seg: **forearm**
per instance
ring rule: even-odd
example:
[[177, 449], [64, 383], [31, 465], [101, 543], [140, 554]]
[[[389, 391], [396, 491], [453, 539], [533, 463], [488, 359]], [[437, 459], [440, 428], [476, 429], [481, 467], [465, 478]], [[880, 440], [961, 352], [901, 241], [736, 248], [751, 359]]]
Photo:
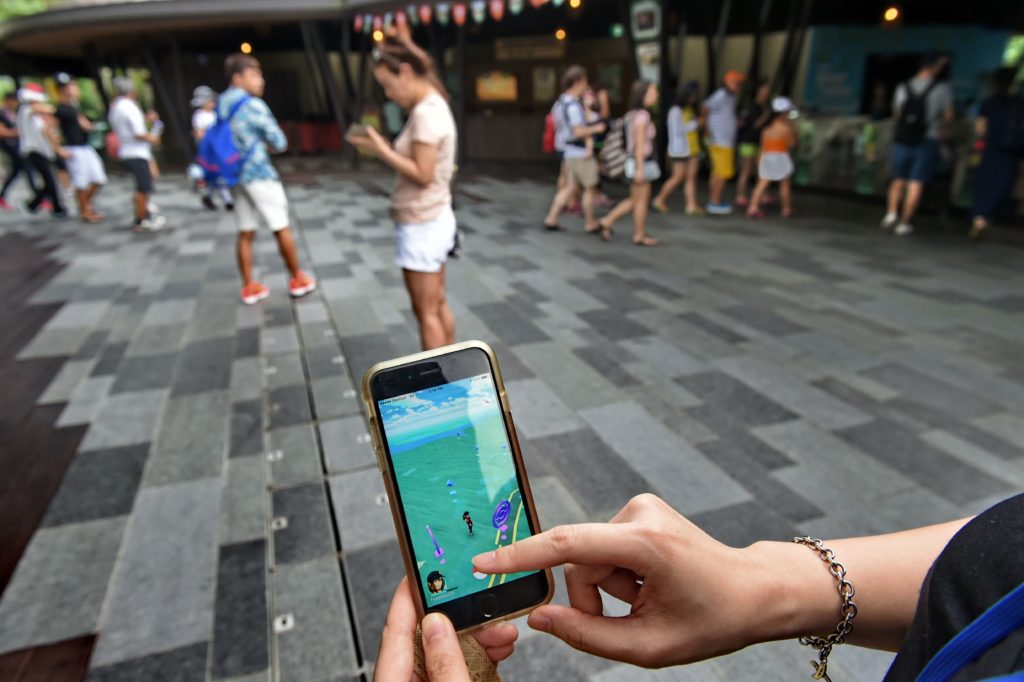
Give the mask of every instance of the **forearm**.
[[[849, 642], [859, 645], [893, 651], [898, 649], [913, 619], [921, 587], [929, 569], [951, 538], [969, 519], [962, 520], [880, 536], [825, 541], [824, 546], [833, 550], [837, 561], [845, 567], [848, 581], [856, 588], [855, 602], [858, 610]], [[763, 576], [764, 584], [758, 591], [763, 600], [755, 641], [768, 641], [808, 635], [825, 636], [834, 630], [840, 619], [840, 600], [836, 581], [826, 565], [811, 548], [795, 543], [759, 542], [744, 550]]]
[[380, 158], [398, 173], [410, 180], [424, 186], [429, 183], [429, 178], [425, 179], [419, 166], [414, 158], [406, 157], [399, 153], [392, 147], [389, 146], [381, 150]]

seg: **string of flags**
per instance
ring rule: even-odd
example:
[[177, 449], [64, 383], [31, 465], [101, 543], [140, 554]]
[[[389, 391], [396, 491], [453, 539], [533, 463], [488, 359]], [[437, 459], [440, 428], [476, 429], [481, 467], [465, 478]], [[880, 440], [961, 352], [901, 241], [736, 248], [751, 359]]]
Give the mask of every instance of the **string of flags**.
[[[408, 4], [405, 8], [380, 14], [358, 14], [353, 18], [354, 31], [368, 34], [387, 29], [393, 26], [403, 27], [408, 26], [429, 25], [435, 19], [439, 25], [446, 26], [452, 21], [456, 26], [464, 26], [469, 18], [476, 24], [483, 24], [489, 16], [494, 22], [500, 22], [506, 16], [506, 8], [509, 14], [516, 16], [521, 13], [527, 0], [461, 0], [453, 2], [445, 1], [432, 4]], [[549, 3], [555, 7], [563, 6], [564, 0], [528, 0], [531, 7], [538, 8]]]

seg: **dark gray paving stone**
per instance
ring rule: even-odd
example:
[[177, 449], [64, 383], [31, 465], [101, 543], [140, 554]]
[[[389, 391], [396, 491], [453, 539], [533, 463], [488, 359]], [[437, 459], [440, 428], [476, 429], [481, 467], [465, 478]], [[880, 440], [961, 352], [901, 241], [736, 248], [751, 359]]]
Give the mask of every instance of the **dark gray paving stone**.
[[601, 335], [611, 340], [621, 340], [647, 336], [653, 333], [649, 329], [625, 316], [622, 312], [611, 310], [598, 310], [578, 313], [578, 317], [585, 321]]
[[549, 337], [513, 306], [504, 302], [496, 302], [470, 306], [471, 311], [498, 336], [505, 345], [513, 346], [519, 344], [546, 341]]
[[237, 330], [236, 339], [236, 345], [235, 358], [259, 356], [260, 351], [260, 332], [258, 328], [252, 327]]
[[188, 281], [168, 281], [158, 294], [159, 300], [182, 299], [191, 299], [197, 297], [202, 286], [202, 282], [197, 280], [192, 280]]
[[977, 500], [1005, 494], [1013, 490], [1007, 483], [1000, 481], [928, 444], [916, 437], [914, 433], [890, 420], [883, 418], [877, 418], [870, 423], [837, 432], [840, 437], [886, 465], [918, 482], [924, 487], [956, 505], [963, 506]]
[[734, 378], [718, 371], [711, 371], [674, 380], [710, 407], [729, 415], [732, 420], [750, 427], [770, 424], [797, 418], [796, 414], [772, 401], [760, 393]]
[[83, 287], [76, 291], [73, 300], [76, 301], [97, 301], [114, 300], [117, 296], [121, 289], [121, 285], [117, 284], [105, 284], [101, 285], [93, 285]]
[[799, 523], [825, 515], [824, 511], [772, 476], [769, 470], [748, 454], [739, 443], [720, 440], [699, 445], [698, 448], [706, 454], [709, 459], [735, 479], [762, 504], [794, 523]]
[[234, 349], [234, 338], [218, 337], [212, 339], [193, 341], [187, 344], [182, 352], [177, 372], [172, 385], [172, 395], [179, 395], [212, 391], [229, 388]]
[[306, 366], [309, 377], [314, 380], [342, 375], [348, 375], [344, 357], [335, 343], [305, 348]]
[[587, 279], [569, 279], [569, 284], [603, 303], [609, 308], [624, 314], [629, 312], [646, 310], [654, 308], [652, 303], [636, 295], [631, 284], [623, 278], [612, 273], [602, 273], [601, 278]]
[[532, 636], [516, 645], [516, 654], [501, 664], [501, 674], [507, 680], [556, 680], [568, 682], [586, 682], [590, 679], [584, 670], [579, 667], [564, 643], [550, 636]]
[[207, 643], [204, 642], [168, 651], [95, 668], [89, 671], [87, 682], [134, 682], [142, 680], [149, 682], [205, 682], [207, 662]]
[[117, 375], [110, 394], [116, 394], [121, 392], [165, 388], [170, 385], [178, 357], [176, 353], [161, 354], [123, 358], [117, 370]]
[[498, 359], [498, 364], [504, 380], [510, 381], [533, 378], [535, 375], [518, 357], [512, 349], [505, 345], [499, 342], [491, 342], [490, 344]]
[[651, 485], [591, 429], [584, 428], [566, 433], [530, 440], [530, 446], [539, 452], [550, 469], [558, 474], [568, 489], [573, 492], [584, 508], [592, 515], [619, 510], [634, 496], [651, 490]]
[[264, 413], [262, 400], [254, 400], [233, 403], [231, 416], [229, 457], [235, 457], [262, 454], [264, 450], [263, 433], [263, 423]]
[[74, 359], [90, 359], [96, 357], [103, 348], [109, 334], [109, 330], [97, 330], [90, 333], [78, 348], [74, 355]]
[[605, 348], [596, 346], [588, 346], [581, 348], [574, 348], [573, 352], [594, 369], [613, 385], [620, 387], [635, 385], [640, 382], [623, 367], [623, 360], [621, 351], [617, 357], [608, 352]]
[[796, 324], [766, 308], [747, 304], [743, 304], [721, 310], [723, 313], [763, 333], [775, 336], [783, 336], [807, 330], [806, 327]]
[[734, 331], [712, 321], [703, 316], [696, 313], [684, 313], [678, 317], [686, 322], [729, 344], [735, 344], [748, 340], [748, 338]]
[[361, 378], [367, 369], [378, 362], [396, 357], [400, 355], [395, 349], [390, 335], [381, 333], [357, 335], [352, 336], [346, 335], [346, 321], [339, 321], [343, 333], [342, 344], [343, 350], [353, 376]]
[[316, 274], [320, 279], [347, 278], [352, 276], [352, 271], [349, 265], [345, 263], [333, 263], [328, 265], [316, 266]]
[[269, 425], [271, 429], [283, 426], [287, 426], [309, 422], [312, 418], [310, 408], [308, 388], [303, 384], [276, 388], [269, 391], [268, 416]]
[[1002, 411], [999, 406], [981, 397], [935, 378], [921, 373], [902, 365], [892, 364], [863, 372], [863, 375], [872, 379], [901, 393], [908, 401], [915, 402], [955, 419], [968, 419]]
[[717, 436], [716, 447], [729, 449], [753, 461], [761, 468], [771, 471], [797, 463], [787, 456], [751, 434], [748, 428], [731, 418], [729, 414], [716, 407], [706, 405], [687, 410], [687, 414], [705, 426]]
[[62, 481], [59, 489], [51, 504], [43, 523], [44, 527], [53, 526], [127, 514], [131, 512], [150, 448], [150, 443], [77, 453]]
[[92, 371], [91, 376], [111, 375], [117, 371], [128, 345], [128, 341], [119, 341], [106, 344], [99, 356], [97, 362]]
[[690, 516], [691, 521], [714, 538], [730, 546], [737, 547], [745, 547], [759, 540], [791, 541], [793, 537], [800, 535], [796, 527], [789, 521], [759, 501], [750, 501]]
[[211, 677], [217, 680], [265, 670], [269, 663], [266, 542], [262, 540], [221, 546], [217, 577], [217, 591], [214, 612]]
[[275, 491], [272, 495], [273, 517], [287, 517], [287, 528], [274, 531], [274, 564], [279, 565], [313, 559], [333, 552], [335, 548], [323, 484], [318, 482]]
[[185, 323], [170, 324], [140, 327], [131, 341], [126, 352], [127, 357], [152, 355], [172, 352], [176, 353], [180, 351], [184, 334], [186, 327]]
[[381, 634], [391, 598], [399, 582], [406, 574], [397, 541], [389, 542], [355, 552], [345, 552], [343, 559], [347, 578], [350, 584], [359, 586], [351, 591], [352, 607], [358, 628], [359, 640], [364, 660], [372, 661], [377, 658]]

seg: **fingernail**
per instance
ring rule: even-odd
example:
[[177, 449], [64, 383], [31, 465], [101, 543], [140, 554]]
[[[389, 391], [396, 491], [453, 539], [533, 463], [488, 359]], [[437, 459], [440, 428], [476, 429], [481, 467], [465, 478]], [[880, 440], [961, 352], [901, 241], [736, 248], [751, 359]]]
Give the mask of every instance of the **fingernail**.
[[422, 627], [423, 637], [425, 641], [433, 641], [448, 634], [449, 626], [447, 619], [441, 614], [437, 613], [431, 613], [426, 616], [422, 623]]
[[473, 565], [478, 568], [486, 568], [494, 564], [496, 560], [496, 552], [490, 552], [478, 555], [473, 558]]
[[551, 628], [551, 621], [546, 616], [539, 614], [531, 614], [528, 620], [529, 626], [534, 629], [546, 632], [550, 632]]

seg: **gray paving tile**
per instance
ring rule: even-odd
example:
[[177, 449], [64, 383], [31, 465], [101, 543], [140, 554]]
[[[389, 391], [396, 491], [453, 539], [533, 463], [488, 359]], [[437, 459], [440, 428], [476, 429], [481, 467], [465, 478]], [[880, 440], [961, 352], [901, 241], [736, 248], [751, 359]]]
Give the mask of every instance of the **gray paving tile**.
[[323, 484], [319, 482], [275, 491], [272, 496], [273, 516], [277, 518], [287, 518], [287, 527], [274, 531], [274, 564], [278, 566], [317, 558], [333, 553], [335, 549]]
[[175, 396], [229, 388], [234, 347], [234, 337], [218, 337], [209, 339], [189, 341], [181, 353], [177, 372], [173, 384], [172, 392]]
[[149, 453], [150, 443], [136, 445], [93, 451], [78, 452], [73, 459], [49, 508], [43, 522], [43, 527], [56, 526], [130, 514]]
[[230, 406], [226, 389], [207, 393], [197, 393], [169, 399], [153, 451], [152, 460], [146, 471], [144, 485], [148, 487], [221, 476], [228, 447], [228, 427]]
[[579, 317], [585, 321], [599, 334], [611, 340], [633, 339], [650, 335], [651, 331], [642, 325], [635, 322], [625, 315], [624, 311], [606, 310], [597, 310], [578, 313]]
[[330, 486], [336, 520], [340, 533], [343, 552], [354, 552], [393, 539], [395, 531], [381, 474], [376, 468], [371, 468], [331, 477]]
[[333, 558], [321, 560], [281, 568], [274, 573], [274, 594], [276, 615], [291, 614], [295, 624], [292, 630], [275, 635], [281, 681], [334, 679], [355, 675], [358, 669], [354, 640], [350, 629], [348, 608], [343, 590], [338, 560]]
[[220, 479], [209, 479], [142, 490], [138, 496], [133, 517], [105, 611], [102, 634], [93, 653], [92, 666], [97, 667], [204, 641], [209, 637], [216, 570], [216, 539], [219, 517]]
[[107, 397], [99, 406], [86, 435], [80, 446], [80, 450], [94, 450], [118, 446], [146, 443], [153, 440], [155, 428], [167, 396], [167, 390], [150, 390], [123, 393]]
[[268, 433], [269, 452], [275, 454], [270, 461], [270, 483], [275, 488], [303, 482], [318, 480], [322, 477], [322, 469], [313, 424], [302, 424], [277, 429]]
[[235, 457], [228, 461], [224, 488], [221, 504], [221, 519], [219, 535], [221, 544], [232, 544], [266, 537], [269, 517], [268, 510], [268, 496], [266, 492], [266, 464], [264, 456]]
[[864, 372], [866, 376], [903, 394], [909, 401], [918, 403], [949, 417], [959, 419], [978, 417], [1001, 411], [997, 405], [978, 396], [935, 378], [900, 365], [891, 364]]
[[98, 376], [114, 374], [117, 370], [123, 357], [128, 344], [126, 341], [113, 341], [107, 343], [99, 354], [95, 365], [92, 372], [92, 376]]
[[268, 394], [268, 420], [271, 429], [310, 422], [312, 417], [309, 400], [309, 391], [305, 384], [282, 387], [270, 390]]
[[263, 347], [267, 353], [287, 353], [294, 352], [299, 350], [299, 340], [294, 326], [284, 326], [264, 327], [262, 337]]
[[94, 325], [104, 315], [111, 305], [109, 301], [95, 301], [91, 302], [85, 302], [67, 303], [47, 322], [47, 329], [60, 329], [75, 328]]
[[259, 357], [245, 357], [234, 360], [232, 364], [230, 386], [233, 401], [249, 401], [262, 399], [263, 385], [263, 371]]
[[89, 423], [93, 420], [110, 391], [114, 381], [114, 377], [108, 376], [89, 377], [82, 380], [71, 390], [68, 403], [55, 424], [60, 427]]
[[125, 353], [126, 358], [140, 357], [170, 353], [177, 353], [181, 350], [185, 329], [184, 323], [140, 327], [130, 341]]
[[182, 296], [180, 300], [172, 300], [160, 301], [150, 304], [142, 320], [142, 327], [153, 327], [169, 325], [179, 323], [186, 323], [190, 321], [195, 311], [196, 305], [195, 301]]
[[94, 667], [89, 672], [86, 682], [128, 682], [134, 680], [149, 680], [153, 682], [205, 682], [207, 663], [207, 642], [199, 643], [122, 662]]
[[501, 668], [502, 675], [510, 680], [523, 680], [538, 679], [563, 680], [567, 682], [584, 682], [588, 679], [584, 671], [577, 666], [567, 651], [571, 651], [564, 643], [552, 637], [533, 637], [517, 645], [517, 654], [504, 663]]
[[680, 315], [680, 319], [689, 324], [709, 334], [727, 344], [735, 344], [747, 340], [747, 337], [725, 327], [710, 320], [706, 317], [696, 313], [685, 313]]
[[548, 336], [510, 304], [502, 302], [473, 305], [469, 308], [482, 321], [507, 345], [512, 346], [524, 343], [534, 343], [548, 340]]
[[744, 547], [758, 540], [767, 540], [788, 541], [798, 534], [796, 526], [773, 509], [759, 501], [748, 501], [740, 504], [691, 515], [689, 519], [707, 533], [725, 544], [735, 547]]
[[170, 385], [172, 374], [177, 362], [177, 353], [172, 353], [123, 358], [117, 368], [116, 379], [111, 389], [112, 394], [134, 391], [165, 388]]
[[511, 405], [513, 418], [516, 428], [527, 438], [534, 439], [575, 430], [583, 426], [582, 422], [549, 387], [543, 380], [538, 378], [506, 382], [506, 389]]
[[33, 338], [18, 354], [16, 359], [21, 360], [73, 355], [88, 335], [89, 329], [84, 327], [68, 328], [54, 328], [44, 327]]
[[583, 428], [569, 433], [558, 434], [530, 441], [529, 445], [541, 453], [545, 462], [556, 473], [591, 517], [609, 516], [620, 509], [634, 496], [651, 490], [651, 485], [632, 467], [591, 429]]
[[358, 392], [353, 387], [347, 376], [315, 380], [311, 383], [316, 418], [320, 420], [349, 415], [361, 414], [361, 403]]
[[643, 362], [653, 367], [662, 377], [675, 378], [699, 373], [707, 369], [706, 363], [692, 356], [676, 345], [655, 336], [649, 336], [622, 340], [618, 343]]
[[38, 405], [45, 405], [68, 402], [73, 392], [80, 382], [84, 380], [91, 370], [93, 360], [88, 359], [84, 360], [73, 360], [65, 362], [37, 401]]
[[676, 380], [680, 385], [703, 401], [710, 410], [727, 414], [730, 420], [750, 427], [786, 421], [796, 418], [796, 414], [778, 404], [763, 394], [732, 377], [717, 371], [710, 371]]
[[628, 461], [659, 495], [680, 512], [688, 515], [748, 501], [751, 496], [730, 477], [700, 453], [652, 417], [636, 403], [625, 402], [581, 412], [583, 417], [598, 435]]
[[264, 539], [245, 542], [221, 546], [217, 574], [217, 591], [214, 609], [211, 674], [212, 679], [221, 679], [265, 670], [269, 663], [269, 634], [267, 568], [267, 548]]
[[345, 552], [343, 559], [347, 576], [352, 580], [358, 580], [359, 589], [351, 590], [352, 608], [358, 628], [359, 640], [364, 660], [373, 661], [377, 658], [381, 635], [389, 603], [398, 584], [405, 575], [405, 569], [397, 541], [393, 540], [354, 552]]
[[255, 357], [259, 355], [260, 351], [260, 334], [258, 329], [253, 327], [247, 327], [238, 330], [236, 334], [236, 358]]
[[330, 473], [341, 473], [373, 465], [376, 461], [365, 419], [360, 415], [320, 422], [319, 427], [321, 442]]
[[243, 402], [236, 402], [231, 405], [229, 457], [241, 457], [260, 454], [264, 453], [264, 412], [262, 400], [258, 398], [253, 400], [247, 400]]
[[289, 352], [268, 354], [265, 359], [266, 371], [266, 382], [269, 389], [274, 389], [292, 385], [302, 384], [306, 382], [301, 356], [295, 351]]
[[123, 516], [39, 530], [30, 542], [0, 600], [0, 653], [11, 651], [42, 643], [56, 642], [96, 631], [110, 576], [116, 560], [126, 522]]
[[[587, 514], [566, 487], [557, 477], [549, 475], [531, 477], [530, 483], [540, 520], [541, 529], [549, 529], [559, 525], [584, 523], [589, 520]], [[606, 520], [602, 518], [597, 520]]]

